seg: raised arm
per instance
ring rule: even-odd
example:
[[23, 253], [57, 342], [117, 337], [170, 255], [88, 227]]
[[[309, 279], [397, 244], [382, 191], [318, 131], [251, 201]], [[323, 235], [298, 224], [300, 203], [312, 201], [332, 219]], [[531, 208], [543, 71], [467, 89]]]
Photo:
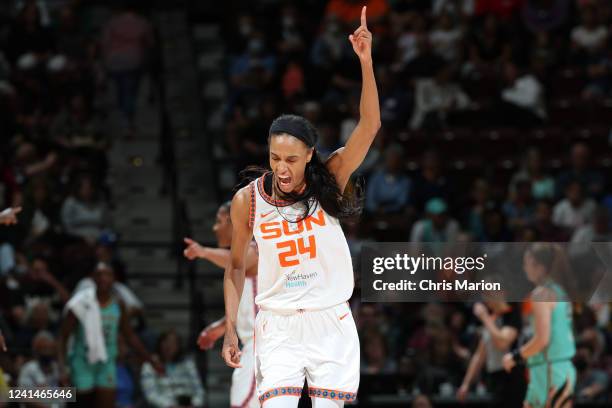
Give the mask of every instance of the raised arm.
[[230, 214], [233, 227], [230, 259], [226, 267], [224, 277], [224, 293], [226, 322], [224, 342], [222, 352], [222, 356], [228, 366], [235, 368], [240, 367], [240, 353], [236, 331], [236, 318], [241, 295], [244, 286], [247, 252], [253, 234], [249, 222], [249, 202], [250, 196], [247, 186], [237, 192], [232, 201]]
[[360, 118], [358, 124], [345, 145], [331, 154], [327, 161], [328, 168], [335, 177], [339, 187], [343, 191], [351, 175], [363, 161], [381, 125], [380, 118], [380, 111], [378, 95], [373, 68], [373, 63], [371, 54], [372, 36], [367, 27], [366, 18], [366, 8], [364, 5], [361, 16], [361, 25], [348, 37], [360, 61], [362, 76], [362, 87], [360, 103]]
[[[202, 246], [197, 242], [189, 238], [185, 238], [184, 241], [188, 246], [184, 251], [184, 256], [191, 260], [198, 258], [207, 260], [219, 267], [225, 269], [227, 266], [231, 258], [231, 250], [223, 248], [214, 248]], [[258, 261], [258, 257], [257, 252], [251, 244], [247, 250], [247, 255], [245, 265], [245, 269], [247, 272], [247, 276], [250, 276], [248, 272], [254, 268]]]

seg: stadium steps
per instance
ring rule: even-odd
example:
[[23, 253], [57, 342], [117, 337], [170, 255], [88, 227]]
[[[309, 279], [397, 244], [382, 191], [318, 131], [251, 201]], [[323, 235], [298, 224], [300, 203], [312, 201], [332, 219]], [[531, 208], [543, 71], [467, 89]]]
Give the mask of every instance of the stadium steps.
[[[225, 51], [220, 36], [220, 25], [211, 23], [195, 22], [191, 25], [190, 33], [194, 63], [199, 80], [197, 88], [198, 105], [203, 113], [201, 136], [194, 139], [193, 149], [187, 144], [177, 143], [177, 157], [185, 153], [185, 160], [189, 160], [190, 155], [196, 154], [195, 166], [185, 164], [180, 177], [180, 190], [188, 202], [189, 217], [194, 238], [212, 245], [215, 241], [211, 228], [214, 221], [217, 208], [221, 201], [230, 197], [218, 197], [216, 190], [218, 178], [224, 174], [220, 171], [214, 150], [219, 141], [223, 139], [224, 114], [227, 97], [227, 91], [225, 81]], [[201, 293], [205, 307], [202, 319], [208, 324], [224, 315], [222, 271], [208, 262], [200, 261], [196, 265], [197, 270], [196, 283], [197, 290]], [[223, 362], [220, 356], [221, 341], [215, 348], [206, 353], [207, 379], [210, 406], [228, 406], [231, 371]]]

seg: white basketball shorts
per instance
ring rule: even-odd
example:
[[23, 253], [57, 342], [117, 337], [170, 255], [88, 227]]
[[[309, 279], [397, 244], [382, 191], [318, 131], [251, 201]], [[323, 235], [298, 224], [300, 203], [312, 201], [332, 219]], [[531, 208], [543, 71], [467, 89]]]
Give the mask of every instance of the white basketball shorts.
[[360, 366], [360, 353], [359, 340], [354, 320], [348, 303], [342, 303], [326, 309], [313, 311], [303, 310], [287, 313], [280, 313], [268, 310], [260, 310], [256, 318], [255, 341], [255, 356], [257, 387], [259, 400], [263, 405], [268, 399], [284, 396], [300, 396], [306, 378], [308, 382], [309, 396], [316, 398], [324, 398], [349, 402], [356, 400], [359, 382]]

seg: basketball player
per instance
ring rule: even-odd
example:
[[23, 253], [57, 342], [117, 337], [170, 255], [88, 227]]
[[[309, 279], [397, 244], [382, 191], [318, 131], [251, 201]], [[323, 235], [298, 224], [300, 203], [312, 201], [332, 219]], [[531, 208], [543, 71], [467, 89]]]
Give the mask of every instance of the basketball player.
[[222, 355], [229, 367], [241, 367], [241, 358], [235, 326], [244, 280], [249, 243], [254, 235], [259, 250], [257, 304], [260, 309], [256, 319], [255, 351], [257, 390], [263, 408], [296, 407], [306, 378], [314, 408], [342, 407], [345, 401], [355, 400], [359, 382], [360, 354], [358, 335], [348, 302], [354, 288], [354, 279], [349, 249], [339, 221], [359, 214], [361, 207], [354, 193], [343, 193], [351, 175], [363, 161], [380, 127], [380, 112], [371, 54], [372, 36], [366, 26], [366, 10], [364, 6], [361, 16], [361, 25], [349, 38], [361, 65], [362, 83], [360, 106], [360, 119], [347, 144], [333, 153], [323, 162], [316, 151], [317, 131], [306, 119], [293, 115], [283, 115], [272, 122], [268, 135], [270, 172], [266, 172], [236, 193], [231, 204], [232, 236], [231, 259], [225, 271], [224, 288], [226, 315], [225, 334]]
[[558, 249], [549, 244], [534, 244], [525, 252], [523, 263], [527, 278], [537, 286], [531, 293], [534, 335], [529, 342], [504, 356], [503, 361], [504, 367], [508, 372], [516, 365], [526, 361], [529, 372], [529, 381], [524, 408], [567, 408], [572, 406], [573, 391], [576, 383], [576, 371], [572, 362], [575, 350], [572, 322], [572, 306], [564, 289], [552, 280], [551, 273], [554, 267], [555, 258], [559, 258]]
[[[66, 305], [67, 312], [60, 331], [58, 353], [57, 358], [61, 373], [62, 383], [67, 383], [66, 354], [70, 368], [70, 381], [76, 389], [77, 407], [97, 407], [102, 408], [114, 406], [116, 393], [116, 361], [119, 335], [123, 336], [134, 351], [147, 361], [161, 374], [164, 370], [157, 358], [150, 355], [131, 327], [124, 304], [113, 295], [112, 288], [115, 280], [114, 271], [109, 264], [98, 263], [92, 276], [95, 283], [93, 298], [88, 297], [90, 293], [85, 290], [76, 293]], [[97, 338], [91, 327], [95, 324], [101, 324], [102, 338]], [[95, 306], [94, 301], [99, 308], [99, 320], [96, 320], [92, 312]], [[100, 352], [99, 345], [103, 341], [106, 356]], [[68, 339], [73, 336], [70, 349], [67, 354]], [[96, 358], [92, 360], [93, 346], [98, 352]]]
[[[230, 394], [230, 407], [235, 408], [256, 408], [260, 407], [255, 388], [254, 328], [257, 311], [255, 303], [255, 297], [257, 293], [257, 251], [254, 242], [247, 250], [245, 269], [246, 278], [238, 311], [236, 330], [242, 346], [242, 367], [233, 370]], [[230, 261], [230, 246], [232, 238], [232, 226], [230, 216], [230, 202], [226, 202], [219, 207], [213, 229], [216, 236], [218, 248], [203, 247], [192, 239], [185, 238], [185, 242], [188, 246], [184, 251], [184, 255], [191, 260], [198, 258], [205, 259], [224, 269]], [[225, 317], [209, 325], [199, 334], [198, 344], [201, 349], [207, 350], [213, 347], [215, 342], [225, 334]]]

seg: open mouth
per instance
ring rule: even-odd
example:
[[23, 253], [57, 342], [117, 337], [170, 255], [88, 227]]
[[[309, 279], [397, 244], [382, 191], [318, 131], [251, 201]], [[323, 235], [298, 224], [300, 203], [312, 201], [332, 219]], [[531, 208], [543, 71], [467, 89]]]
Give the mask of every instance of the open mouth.
[[290, 176], [282, 177], [283, 176], [278, 176], [279, 187], [280, 186], [286, 188], [290, 186], [291, 184], [291, 180], [292, 180]]

